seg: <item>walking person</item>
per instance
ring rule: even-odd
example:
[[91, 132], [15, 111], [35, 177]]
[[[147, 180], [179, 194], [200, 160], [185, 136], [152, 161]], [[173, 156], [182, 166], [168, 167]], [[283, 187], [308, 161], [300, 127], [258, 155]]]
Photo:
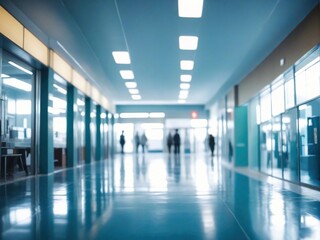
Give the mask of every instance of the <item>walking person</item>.
[[208, 143], [211, 153], [212, 158], [214, 155], [215, 143], [215, 139], [213, 135], [211, 134], [210, 134], [208, 139]]
[[138, 132], [137, 131], [134, 138], [136, 149], [136, 153], [140, 152], [139, 151], [140, 139]]
[[173, 135], [174, 149], [174, 154], [176, 155], [180, 154], [180, 147], [181, 141], [180, 136], [177, 128], [175, 131], [174, 137]]
[[169, 154], [171, 154], [171, 148], [173, 143], [173, 139], [171, 134], [170, 131], [167, 137], [167, 146]]
[[124, 150], [125, 140], [124, 132], [123, 130], [120, 136], [120, 140], [119, 140], [121, 147], [121, 154], [124, 154]]
[[140, 143], [142, 147], [142, 152], [144, 153], [145, 152], [145, 148], [147, 144], [148, 139], [147, 138], [144, 132], [141, 136], [140, 141]]

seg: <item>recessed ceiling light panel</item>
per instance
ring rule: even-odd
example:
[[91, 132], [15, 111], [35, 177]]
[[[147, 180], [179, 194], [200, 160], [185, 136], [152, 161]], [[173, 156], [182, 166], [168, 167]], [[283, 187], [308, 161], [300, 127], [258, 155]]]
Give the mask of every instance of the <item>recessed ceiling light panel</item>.
[[141, 95], [131, 95], [132, 99], [135, 100], [140, 100], [141, 99]]
[[184, 90], [188, 90], [190, 88], [190, 84], [188, 83], [181, 83], [180, 85], [180, 89]]
[[192, 70], [194, 66], [194, 61], [190, 60], [181, 60], [180, 62], [180, 66], [181, 70]]
[[137, 89], [129, 89], [129, 93], [132, 94], [139, 94], [139, 90]]
[[196, 36], [180, 36], [179, 39], [179, 48], [182, 50], [196, 50], [198, 45], [198, 37]]
[[203, 0], [178, 0], [178, 13], [179, 17], [190, 18], [200, 18], [202, 17], [203, 5]]
[[187, 75], [181, 75], [180, 78], [181, 82], [191, 82], [192, 78], [192, 75], [191, 75], [185, 74]]
[[188, 93], [190, 93], [186, 90], [180, 90], [179, 97], [181, 99], [186, 99], [188, 97]]
[[136, 88], [137, 87], [137, 83], [135, 82], [125, 82], [126, 87], [130, 89], [131, 88]]
[[117, 64], [130, 64], [131, 62], [131, 60], [128, 52], [126, 51], [113, 51], [112, 54], [114, 59]]
[[134, 75], [133, 71], [129, 70], [121, 70], [120, 73], [121, 77], [126, 80], [134, 79]]

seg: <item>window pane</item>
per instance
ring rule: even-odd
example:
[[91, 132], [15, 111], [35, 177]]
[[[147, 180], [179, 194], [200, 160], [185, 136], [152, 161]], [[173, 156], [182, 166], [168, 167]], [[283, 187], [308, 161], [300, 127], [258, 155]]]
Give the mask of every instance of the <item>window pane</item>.
[[274, 116], [278, 115], [283, 112], [284, 112], [284, 88], [282, 84], [276, 88], [272, 90], [272, 115]]
[[295, 106], [294, 95], [294, 81], [295, 80], [291, 79], [286, 82], [285, 83], [285, 99], [286, 109], [287, 109], [291, 108]]
[[319, 50], [315, 51], [308, 56], [303, 62], [299, 63], [296, 67], [297, 72], [295, 73], [296, 79], [297, 104], [298, 103], [299, 104], [316, 97], [320, 95], [320, 58], [319, 54], [320, 50], [318, 49]]
[[271, 104], [270, 93], [266, 92], [261, 97], [261, 122], [266, 122], [264, 121], [270, 120], [271, 116]]

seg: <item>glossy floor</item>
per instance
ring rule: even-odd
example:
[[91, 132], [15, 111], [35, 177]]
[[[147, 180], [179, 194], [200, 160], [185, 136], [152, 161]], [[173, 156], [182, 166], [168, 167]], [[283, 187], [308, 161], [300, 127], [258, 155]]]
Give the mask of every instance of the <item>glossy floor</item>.
[[50, 176], [31, 177], [25, 180], [0, 186], [0, 239], [143, 239], [304, 239], [320, 239], [320, 204], [318, 194], [300, 194], [290, 190], [286, 184], [265, 178], [260, 178], [256, 173], [249, 177], [245, 171], [229, 169], [207, 155], [184, 155], [178, 158], [164, 154], [146, 154], [145, 156], [127, 155], [115, 157], [114, 161], [100, 162], [60, 172]]

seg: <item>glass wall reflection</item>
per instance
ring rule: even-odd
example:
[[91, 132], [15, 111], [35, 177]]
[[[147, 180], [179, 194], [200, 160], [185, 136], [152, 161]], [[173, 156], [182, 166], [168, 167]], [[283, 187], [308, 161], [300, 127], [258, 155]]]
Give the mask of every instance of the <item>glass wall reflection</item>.
[[67, 127], [66, 129], [67, 119], [66, 113], [67, 107], [67, 82], [63, 78], [56, 74], [54, 74], [53, 92], [49, 99], [52, 103], [52, 107], [49, 107], [49, 112], [53, 113], [53, 128], [54, 160], [54, 164], [55, 168], [66, 168], [66, 135]]
[[77, 132], [77, 144], [79, 163], [82, 164], [83, 164], [85, 160], [85, 97], [82, 93], [78, 91], [77, 106]]
[[294, 109], [290, 110], [282, 115], [282, 140], [283, 138], [282, 147], [282, 155], [283, 169], [283, 173], [284, 179], [296, 182], [299, 180], [298, 163], [298, 142], [297, 138], [298, 134], [297, 120], [297, 111], [294, 107]]
[[0, 111], [1, 152], [1, 166], [6, 166], [6, 168], [2, 167], [0, 175], [2, 179], [23, 177], [31, 172], [34, 173], [32, 150], [31, 152], [33, 135], [34, 97], [34, 85], [35, 73], [34, 69], [8, 54], [4, 53], [2, 58], [1, 85]]
[[314, 185], [316, 186], [320, 186], [320, 149], [319, 142], [320, 136], [319, 132], [320, 122], [320, 98], [310, 102], [299, 107], [299, 131], [300, 139], [299, 137], [300, 149], [300, 168], [301, 182]]

